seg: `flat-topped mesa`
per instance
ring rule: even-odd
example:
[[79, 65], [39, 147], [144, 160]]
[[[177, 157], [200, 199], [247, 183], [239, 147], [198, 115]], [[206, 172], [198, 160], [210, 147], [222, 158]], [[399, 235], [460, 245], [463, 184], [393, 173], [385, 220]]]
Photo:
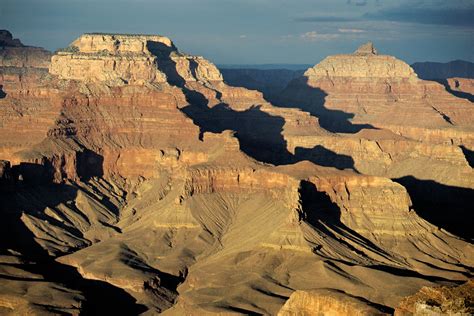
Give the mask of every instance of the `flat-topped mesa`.
[[114, 55], [127, 54], [139, 54], [152, 55], [151, 50], [164, 50], [175, 51], [177, 50], [172, 41], [168, 37], [157, 35], [133, 34], [117, 34], [95, 33], [86, 33], [81, 36], [70, 44], [71, 47], [81, 53], [98, 54], [103, 54], [107, 52]]
[[313, 79], [324, 77], [338, 77], [361, 78], [390, 78], [391, 80], [402, 79], [407, 79], [416, 80], [417, 76], [413, 69], [406, 63], [392, 56], [386, 55], [379, 55], [372, 42], [369, 42], [359, 47], [353, 54], [342, 54], [330, 56], [326, 58], [314, 67], [310, 68], [305, 72], [304, 76]]
[[222, 81], [222, 76], [215, 66], [201, 57], [188, 56], [180, 53], [169, 38], [159, 35], [87, 33], [82, 35], [74, 41], [65, 49], [59, 51], [52, 57], [50, 69], [50, 73], [57, 76], [61, 79], [78, 80], [90, 82], [105, 82], [112, 85], [155, 83], [194, 81]]

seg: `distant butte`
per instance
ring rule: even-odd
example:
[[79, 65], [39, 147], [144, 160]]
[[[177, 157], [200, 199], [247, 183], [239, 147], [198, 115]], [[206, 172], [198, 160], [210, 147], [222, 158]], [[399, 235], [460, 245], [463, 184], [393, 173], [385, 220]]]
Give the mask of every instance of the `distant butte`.
[[24, 46], [19, 39], [13, 39], [13, 37], [11, 33], [7, 30], [0, 30], [0, 47], [24, 47]]

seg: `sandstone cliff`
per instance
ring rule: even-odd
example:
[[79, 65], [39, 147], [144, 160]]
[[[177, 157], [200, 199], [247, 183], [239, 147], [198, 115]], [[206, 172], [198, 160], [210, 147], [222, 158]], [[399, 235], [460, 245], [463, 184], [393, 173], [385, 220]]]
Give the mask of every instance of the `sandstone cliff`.
[[69, 47], [60, 51], [52, 59], [50, 70], [52, 74], [58, 75], [60, 79], [71, 79], [89, 81], [107, 82], [114, 85], [128, 83], [162, 83], [177, 78], [167, 78], [167, 74], [181, 77], [184, 81], [195, 80], [223, 80], [216, 67], [201, 58], [189, 56], [179, 53], [170, 39], [166, 37], [153, 35], [126, 35], [98, 34], [86, 34], [71, 43]]

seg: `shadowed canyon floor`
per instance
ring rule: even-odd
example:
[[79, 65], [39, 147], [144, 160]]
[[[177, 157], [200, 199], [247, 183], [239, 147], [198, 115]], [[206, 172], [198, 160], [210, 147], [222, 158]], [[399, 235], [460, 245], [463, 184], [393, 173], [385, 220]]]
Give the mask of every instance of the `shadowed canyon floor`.
[[51, 55], [40, 48], [25, 47], [8, 32], [2, 30], [0, 62], [0, 214], [0, 314], [162, 314], [175, 315], [242, 314], [309, 315], [317, 313], [376, 315], [433, 310], [449, 311], [452, 306], [437, 293], [458, 293], [463, 300], [451, 310], [472, 313], [472, 280], [474, 263], [473, 224], [474, 178], [472, 154], [474, 150], [474, 104], [450, 94], [442, 84], [419, 79], [409, 65], [391, 56], [380, 55], [369, 42], [352, 54], [331, 56], [295, 79], [269, 104], [260, 92], [227, 85], [219, 70], [206, 59], [181, 53], [169, 38], [163, 36], [90, 33], [80, 36], [70, 46]]

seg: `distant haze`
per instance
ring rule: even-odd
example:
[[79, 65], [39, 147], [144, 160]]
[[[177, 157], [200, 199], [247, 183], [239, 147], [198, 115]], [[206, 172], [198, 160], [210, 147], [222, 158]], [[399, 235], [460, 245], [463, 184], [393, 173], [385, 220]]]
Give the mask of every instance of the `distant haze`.
[[203, 56], [218, 64], [314, 64], [328, 55], [340, 53], [350, 53], [362, 43], [372, 39], [380, 52], [396, 56], [408, 62], [425, 61], [445, 62], [457, 59], [474, 61], [474, 0], [426, 0], [422, 1], [406, 0], [395, 1], [389, 0], [127, 0], [1, 0], [0, 11], [0, 29], [8, 29], [25, 44], [44, 47], [51, 50], [66, 46], [83, 32], [147, 33], [169, 36], [181, 51]]

